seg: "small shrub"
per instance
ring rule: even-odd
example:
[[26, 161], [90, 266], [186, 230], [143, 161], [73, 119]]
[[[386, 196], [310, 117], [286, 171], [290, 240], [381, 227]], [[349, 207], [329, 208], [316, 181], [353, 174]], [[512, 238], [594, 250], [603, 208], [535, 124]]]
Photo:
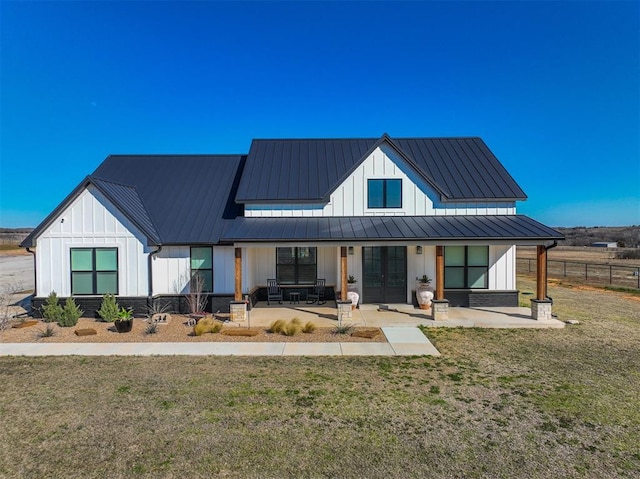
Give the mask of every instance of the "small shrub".
[[346, 335], [351, 333], [353, 329], [353, 325], [348, 325], [340, 324], [333, 329], [333, 333], [336, 334]]
[[309, 320], [302, 328], [302, 332], [305, 333], [310, 334], [314, 332], [317, 328], [315, 324], [310, 321]]
[[283, 335], [288, 336], [293, 336], [299, 332], [300, 328], [300, 321], [294, 321], [298, 318], [294, 318], [294, 320], [291, 320], [284, 328], [282, 332]]
[[61, 317], [58, 323], [61, 327], [71, 327], [76, 325], [79, 319], [83, 313], [72, 298], [67, 298], [67, 299], [63, 308]]
[[301, 320], [298, 318], [296, 317], [292, 319], [289, 324], [295, 325], [297, 326], [301, 326], [302, 324]]
[[269, 331], [272, 333], [279, 334], [277, 333], [282, 333], [286, 325], [285, 321], [283, 320], [275, 320], [270, 326]]
[[55, 334], [55, 330], [52, 324], [47, 324], [46, 329], [42, 330], [37, 333], [38, 338], [40, 338], [53, 337]]
[[106, 294], [103, 298], [100, 309], [98, 311], [99, 316], [106, 322], [114, 322], [118, 317], [119, 307], [113, 294]]
[[145, 334], [148, 335], [156, 334], [158, 331], [158, 326], [157, 324], [152, 322], [147, 327], [145, 331]]
[[43, 305], [41, 311], [45, 322], [59, 322], [62, 316], [63, 310], [62, 306], [60, 306], [58, 298], [56, 292], [52, 291], [48, 296], [46, 301]]
[[211, 318], [202, 318], [194, 327], [194, 332], [195, 336], [200, 336], [206, 333], [219, 333], [222, 329], [222, 324], [216, 321]]
[[170, 304], [166, 303], [167, 304], [162, 304], [158, 302], [155, 302], [146, 308], [147, 316], [148, 318], [152, 318], [154, 315], [158, 314], [162, 314], [166, 313], [169, 309], [170, 308]]

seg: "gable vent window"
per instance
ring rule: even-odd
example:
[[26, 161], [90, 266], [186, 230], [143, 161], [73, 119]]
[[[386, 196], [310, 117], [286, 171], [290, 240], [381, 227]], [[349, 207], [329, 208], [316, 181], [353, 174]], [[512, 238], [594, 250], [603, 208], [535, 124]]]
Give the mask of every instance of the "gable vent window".
[[402, 208], [402, 179], [368, 179], [368, 202], [367, 204], [368, 208]]
[[71, 248], [71, 289], [72, 295], [87, 295], [118, 294], [118, 259], [117, 248]]

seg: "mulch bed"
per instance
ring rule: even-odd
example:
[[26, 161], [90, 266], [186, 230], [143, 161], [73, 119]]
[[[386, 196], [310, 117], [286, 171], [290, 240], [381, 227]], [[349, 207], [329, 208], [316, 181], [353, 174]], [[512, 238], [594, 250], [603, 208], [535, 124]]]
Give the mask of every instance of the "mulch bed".
[[[193, 326], [187, 325], [188, 317], [181, 315], [172, 315], [171, 321], [166, 323], [158, 323], [155, 334], [145, 334], [150, 322], [140, 318], [134, 319], [132, 332], [118, 334], [112, 324], [88, 318], [81, 318], [75, 327], [61, 327], [55, 323], [45, 323], [41, 321], [32, 321], [35, 327], [10, 328], [0, 332], [0, 343], [62, 343], [66, 342], [77, 343], [108, 343], [145, 342], [319, 342], [386, 342], [386, 338], [378, 328], [355, 327], [351, 334], [335, 334], [332, 327], [319, 327], [312, 333], [299, 332], [292, 337], [269, 332], [267, 327], [259, 327], [245, 328], [233, 323], [226, 323], [221, 333], [207, 333], [197, 337], [193, 333]], [[53, 337], [42, 337], [42, 332], [47, 325], [53, 327]], [[83, 335], [86, 329], [95, 330], [96, 334]], [[378, 330], [378, 335], [372, 332]]]

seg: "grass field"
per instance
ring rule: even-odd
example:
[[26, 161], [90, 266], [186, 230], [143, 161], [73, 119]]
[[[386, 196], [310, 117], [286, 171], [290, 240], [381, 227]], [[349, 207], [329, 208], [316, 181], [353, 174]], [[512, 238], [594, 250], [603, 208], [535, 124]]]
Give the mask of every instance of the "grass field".
[[[639, 477], [640, 450], [640, 302], [621, 293], [551, 287], [559, 319], [578, 319], [582, 324], [559, 330], [428, 329], [428, 334], [443, 355], [439, 358], [223, 358], [121, 358], [0, 358], [0, 477], [276, 477], [436, 477], [538, 478], [559, 477]], [[530, 279], [518, 278], [521, 290], [533, 292], [535, 285]]]

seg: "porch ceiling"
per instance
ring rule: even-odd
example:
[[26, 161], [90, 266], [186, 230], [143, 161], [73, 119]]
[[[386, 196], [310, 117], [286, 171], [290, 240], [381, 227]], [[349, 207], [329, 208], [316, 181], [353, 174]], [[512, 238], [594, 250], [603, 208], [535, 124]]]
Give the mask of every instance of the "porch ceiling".
[[381, 240], [386, 241], [412, 240], [417, 241], [469, 241], [500, 241], [529, 242], [539, 244], [545, 241], [563, 239], [562, 234], [524, 215], [468, 215], [466, 216], [392, 216], [342, 217], [252, 218], [240, 217], [235, 219], [223, 234], [222, 240], [236, 243], [251, 242], [282, 242], [309, 241], [344, 242]]

